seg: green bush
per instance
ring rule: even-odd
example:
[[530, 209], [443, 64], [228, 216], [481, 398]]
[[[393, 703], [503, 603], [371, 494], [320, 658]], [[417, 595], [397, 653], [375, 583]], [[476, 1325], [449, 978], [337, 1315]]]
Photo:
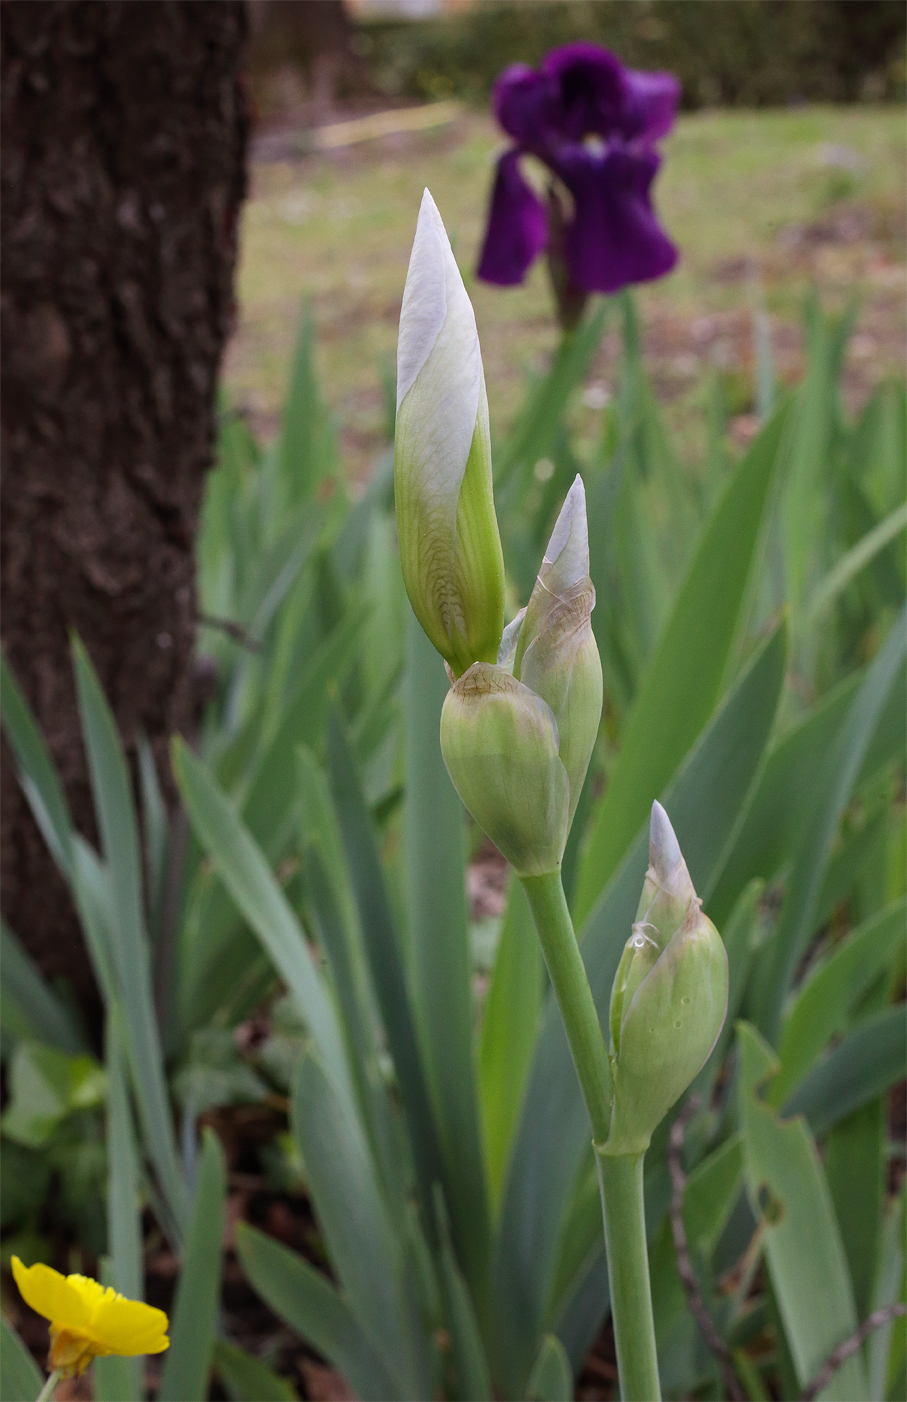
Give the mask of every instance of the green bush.
[[893, 98], [903, 90], [905, 10], [896, 0], [863, 0], [859, 3], [819, 0], [799, 4], [784, 0], [685, 0], [683, 4], [670, 0], [566, 0], [562, 3], [483, 4], [452, 18], [415, 23], [385, 21], [360, 24], [355, 43], [378, 87], [388, 95], [430, 99], [453, 96], [484, 102], [499, 71], [516, 60], [535, 65], [551, 47], [584, 38], [613, 48], [627, 64], [644, 69], [669, 69], [679, 76], [687, 109], [719, 104], [747, 106], [778, 105], [799, 101], [854, 101], [863, 98]]

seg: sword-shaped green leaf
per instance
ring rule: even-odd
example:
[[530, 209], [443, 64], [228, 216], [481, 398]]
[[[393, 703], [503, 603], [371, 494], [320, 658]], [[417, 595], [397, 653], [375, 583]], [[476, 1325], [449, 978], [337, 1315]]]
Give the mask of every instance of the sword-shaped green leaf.
[[710, 716], [719, 697], [739, 631], [773, 477], [785, 438], [790, 405], [781, 408], [753, 443], [706, 523], [695, 555], [623, 729], [621, 746], [581, 867], [575, 905], [576, 921], [583, 922], [646, 818], [653, 800], [662, 792]]
[[903, 669], [907, 640], [907, 609], [905, 605], [868, 669], [820, 775], [815, 780], [817, 798], [811, 822], [804, 833], [795, 859], [773, 945], [770, 973], [759, 1023], [773, 1040], [780, 1030], [782, 1008], [797, 966], [814, 929], [814, 919], [833, 840], [842, 813], [860, 773], [874, 733], [892, 690]]
[[164, 1071], [164, 1064], [154, 1005], [149, 946], [145, 923], [139, 835], [128, 769], [115, 722], [87, 653], [76, 637], [72, 645], [78, 704], [110, 896], [107, 942], [124, 1018], [122, 1032], [127, 1040], [130, 1065], [135, 1081], [148, 1145], [175, 1223], [183, 1230], [187, 1217], [186, 1186], [177, 1153]]
[[540, 947], [525, 892], [520, 882], [512, 879], [491, 982], [485, 1004], [479, 1054], [482, 1113], [490, 1192], [495, 1210], [499, 1205], [510, 1150], [519, 1117], [539, 1026], [544, 974]]
[[526, 1396], [529, 1402], [571, 1402], [573, 1395], [573, 1380], [571, 1367], [564, 1346], [555, 1334], [546, 1334], [543, 1340], [527, 1386]]
[[38, 1040], [74, 1055], [86, 1051], [84, 1038], [69, 1011], [46, 980], [5, 922], [0, 921], [0, 964], [2, 968], [2, 984], [0, 988], [0, 1018], [4, 1032], [18, 1039]]
[[[108, 1280], [103, 1281], [130, 1299], [144, 1300], [144, 1275], [142, 1253], [141, 1208], [139, 1197], [140, 1173], [128, 1091], [128, 1069], [117, 1012], [109, 1010], [106, 1031], [108, 1194], [107, 1206], [109, 1259], [107, 1265]], [[112, 1357], [97, 1359], [94, 1364], [95, 1389], [98, 1402], [141, 1402], [141, 1360]]]
[[814, 1067], [799, 1083], [783, 1105], [783, 1114], [804, 1114], [814, 1133], [820, 1136], [855, 1110], [871, 1101], [902, 1079], [907, 1058], [907, 1023], [901, 1003], [862, 1021], [838, 1043], [827, 1058]]
[[331, 785], [374, 987], [403, 1102], [428, 1230], [434, 1231], [432, 1196], [435, 1182], [446, 1182], [445, 1167], [416, 1031], [399, 938], [380, 861], [376, 838], [350, 748], [335, 715], [328, 722], [327, 749]]
[[785, 1019], [778, 1052], [782, 1067], [772, 1085], [772, 1102], [779, 1105], [817, 1058], [833, 1035], [845, 1026], [849, 1013], [903, 945], [906, 907], [904, 898], [864, 922], [833, 950], [829, 957], [812, 970]]
[[159, 1402], [194, 1402], [207, 1396], [209, 1376], [214, 1353], [222, 1271], [222, 1243], [226, 1189], [226, 1164], [219, 1141], [212, 1130], [206, 1128], [194, 1188], [191, 1216], [171, 1320], [171, 1343], [164, 1357], [164, 1367], [158, 1394]]
[[4, 1402], [19, 1402], [22, 1398], [29, 1402], [38, 1397], [45, 1381], [32, 1356], [14, 1329], [4, 1317], [0, 1315], [0, 1396]]
[[16, 759], [20, 781], [36, 821], [60, 872], [68, 878], [71, 871], [72, 821], [60, 779], [30, 708], [4, 656], [0, 652], [0, 699], [4, 729]]
[[215, 1369], [235, 1402], [296, 1402], [298, 1394], [290, 1382], [278, 1376], [259, 1359], [235, 1345], [220, 1340], [216, 1343], [214, 1358]]
[[298, 1070], [293, 1097], [293, 1127], [305, 1161], [314, 1206], [333, 1267], [359, 1321], [398, 1387], [418, 1395], [418, 1380], [411, 1376], [412, 1351], [408, 1345], [403, 1299], [404, 1249], [380, 1190], [370, 1147], [352, 1102], [336, 1085], [315, 1056], [305, 1055]]
[[281, 1319], [308, 1341], [343, 1375], [363, 1402], [384, 1402], [395, 1395], [394, 1374], [388, 1370], [375, 1346], [365, 1334], [345, 1295], [303, 1258], [243, 1221], [236, 1230], [237, 1253], [246, 1275], [253, 1287]]
[[[741, 1022], [738, 1026], [740, 1061], [738, 1102], [743, 1135], [745, 1179], [754, 1214], [765, 1219], [764, 1245], [769, 1269], [800, 1386], [804, 1387], [823, 1365], [833, 1349], [855, 1332], [858, 1325], [846, 1260], [825, 1175], [810, 1133], [802, 1120], [784, 1121], [763, 1098], [763, 1092], [778, 1064], [771, 1050], [752, 1026]], [[843, 1364], [821, 1396], [829, 1402], [861, 1402], [868, 1394], [862, 1359], [858, 1353]]]
[[339, 1078], [345, 1079], [345, 1053], [334, 1009], [311, 958], [301, 928], [260, 849], [240, 819], [233, 804], [224, 795], [202, 763], [177, 738], [173, 746], [173, 768], [182, 797], [198, 839], [214, 861], [226, 887], [296, 999], [311, 1034], [325, 1062]]
[[414, 1014], [446, 1164], [448, 1189], [445, 1196], [464, 1273], [474, 1288], [479, 1288], [486, 1268], [488, 1245], [488, 1201], [480, 1131], [473, 1043], [473, 1012], [466, 912], [464, 810], [444, 765], [439, 740], [441, 710], [449, 685], [440, 659], [408, 608], [404, 693], [406, 767], [403, 838], [403, 859]]

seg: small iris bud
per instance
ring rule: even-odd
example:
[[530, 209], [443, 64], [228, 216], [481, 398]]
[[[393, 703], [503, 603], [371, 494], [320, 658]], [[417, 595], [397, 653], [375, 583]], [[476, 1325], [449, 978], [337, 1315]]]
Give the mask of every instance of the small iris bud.
[[556, 717], [560, 740], [559, 753], [570, 783], [570, 819], [571, 823], [589, 764], [601, 718], [603, 687], [601, 662], [591, 627], [591, 613], [595, 603], [595, 590], [589, 575], [589, 550], [585, 494], [582, 479], [577, 475], [567, 496], [551, 536], [536, 583], [519, 630], [514, 656], [513, 675], [546, 701]]
[[660, 947], [664, 948], [685, 919], [691, 904], [698, 903], [698, 898], [670, 821], [662, 805], [656, 801], [652, 807], [650, 818], [649, 864], [637, 913], [637, 922], [647, 922], [648, 928], [654, 932]]
[[478, 662], [454, 682], [442, 712], [441, 743], [447, 769], [465, 805], [522, 877], [558, 870], [599, 726], [602, 701], [602, 671], [589, 620], [596, 595], [588, 575], [588, 537], [583, 482], [577, 477], [559, 515], [529, 604], [503, 632], [496, 666]]
[[519, 875], [539, 875], [556, 870], [562, 858], [569, 827], [569, 779], [558, 753], [558, 727], [548, 703], [513, 677], [505, 667], [478, 662], [453, 684], [446, 698], [441, 716], [441, 746], [445, 764], [462, 801]]
[[604, 1153], [633, 1154], [644, 1152], [657, 1125], [694, 1079], [712, 1051], [727, 1014], [728, 966], [724, 945], [715, 927], [704, 915], [665, 809], [654, 803], [650, 829], [650, 861], [636, 922], [623, 954], [613, 985], [610, 1014], [614, 1092], [611, 1130]]
[[419, 624], [457, 677], [477, 661], [494, 663], [503, 626], [504, 565], [493, 499], [489, 419], [483, 369], [474, 313], [437, 209], [427, 189], [423, 196], [404, 292], [399, 331], [394, 482], [401, 567], [408, 595]]

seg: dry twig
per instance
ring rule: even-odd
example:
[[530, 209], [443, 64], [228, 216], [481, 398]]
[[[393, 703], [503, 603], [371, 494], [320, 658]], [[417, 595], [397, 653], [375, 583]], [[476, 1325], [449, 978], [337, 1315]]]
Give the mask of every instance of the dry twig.
[[200, 613], [197, 616], [197, 622], [201, 626], [219, 630], [244, 647], [251, 651], [256, 653], [261, 651], [262, 645], [260, 641], [256, 639], [241, 625], [234, 621]]
[[[672, 1186], [670, 1213], [678, 1273], [686, 1292], [690, 1309], [700, 1328], [708, 1346], [719, 1362], [730, 1397], [736, 1402], [746, 1402], [737, 1378], [730, 1349], [718, 1331], [706, 1307], [692, 1263], [683, 1216], [683, 1204], [686, 1182], [682, 1164], [682, 1152], [687, 1124], [701, 1107], [699, 1096], [692, 1096], [671, 1128], [667, 1158]], [[871, 1333], [892, 1320], [907, 1314], [907, 1305], [896, 1303], [873, 1312], [853, 1335], [842, 1343], [831, 1353], [823, 1366], [802, 1392], [800, 1402], [814, 1402], [828, 1385], [835, 1372], [859, 1349]]]
[[682, 1164], [682, 1150], [687, 1123], [699, 1110], [701, 1102], [698, 1096], [692, 1096], [671, 1128], [668, 1152], [668, 1164], [672, 1186], [670, 1213], [678, 1273], [685, 1290], [691, 1312], [696, 1320], [708, 1346], [719, 1362], [729, 1395], [733, 1402], [744, 1402], [744, 1394], [737, 1379], [729, 1347], [717, 1329], [705, 1304], [692, 1263], [683, 1216], [683, 1204], [686, 1182]]
[[874, 1311], [853, 1335], [836, 1348], [830, 1355], [825, 1364], [801, 1393], [801, 1402], [813, 1402], [827, 1386], [835, 1372], [858, 1350], [869, 1335], [877, 1329], [895, 1318], [904, 1316], [907, 1310], [904, 1304], [897, 1303]]

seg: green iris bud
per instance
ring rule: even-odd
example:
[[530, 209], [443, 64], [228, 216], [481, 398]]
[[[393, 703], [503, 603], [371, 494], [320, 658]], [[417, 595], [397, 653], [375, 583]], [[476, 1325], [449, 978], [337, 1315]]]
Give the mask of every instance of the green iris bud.
[[727, 1014], [728, 968], [725, 946], [713, 924], [704, 915], [667, 814], [658, 802], [653, 805], [650, 829], [650, 859], [637, 918], [619, 964], [612, 991], [610, 1018], [614, 1096], [611, 1130], [604, 1153], [633, 1154], [644, 1152], [657, 1125], [694, 1079], [712, 1051]]
[[399, 328], [394, 482], [401, 566], [407, 592], [418, 621], [456, 677], [477, 661], [494, 663], [503, 627], [504, 565], [493, 499], [490, 437], [486, 389], [474, 313], [437, 209], [428, 190], [424, 191], [405, 287]]
[[558, 727], [549, 705], [503, 667], [478, 662], [456, 681], [446, 697], [441, 718], [441, 747], [447, 769], [464, 804], [520, 875], [537, 875], [556, 870], [562, 858], [569, 827], [569, 781], [558, 751]]
[[595, 590], [589, 575], [589, 553], [585, 493], [581, 477], [577, 474], [560, 512], [516, 640], [513, 674], [549, 704], [556, 719], [560, 736], [559, 753], [570, 783], [570, 820], [571, 824], [599, 729], [603, 695], [602, 665], [591, 627], [591, 613], [595, 603]]
[[478, 662], [453, 683], [442, 712], [441, 746], [447, 768], [464, 804], [521, 876], [539, 875], [558, 870], [600, 722], [602, 698], [602, 669], [589, 622], [595, 596], [588, 574], [588, 533], [582, 480], [577, 476], [556, 524], [529, 604], [503, 633], [496, 666]]

